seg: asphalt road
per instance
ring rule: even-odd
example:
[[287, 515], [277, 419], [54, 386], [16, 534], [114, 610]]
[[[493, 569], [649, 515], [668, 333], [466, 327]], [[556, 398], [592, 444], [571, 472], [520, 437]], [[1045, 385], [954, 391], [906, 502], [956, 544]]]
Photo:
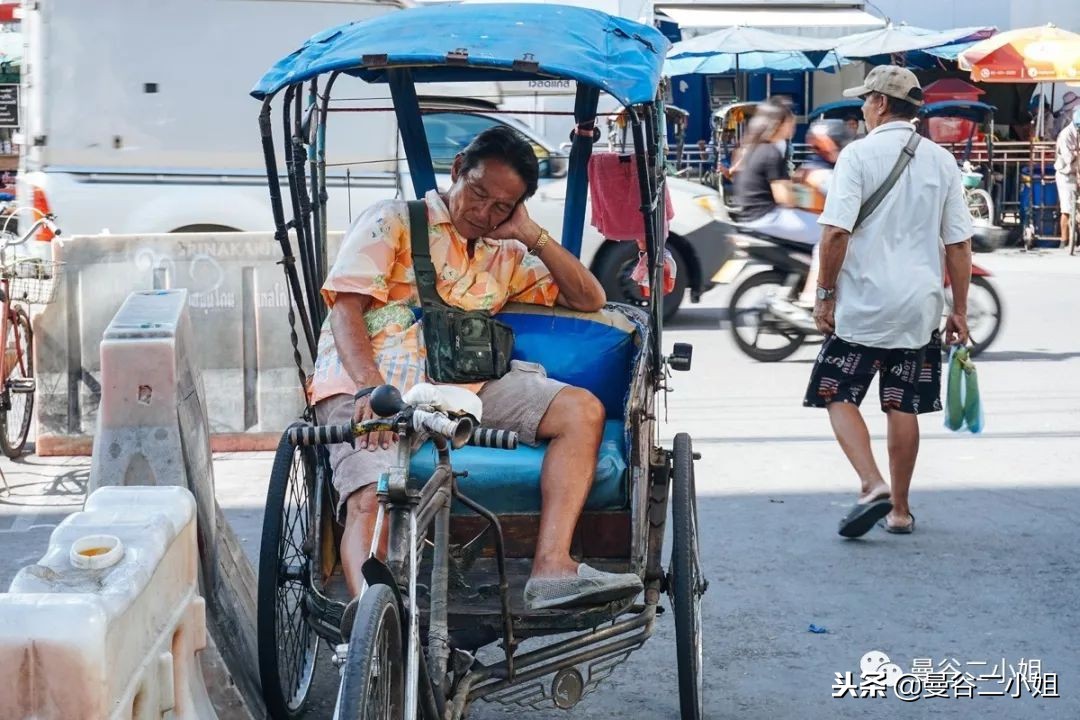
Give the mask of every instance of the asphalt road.
[[[727, 289], [719, 288], [679, 313], [665, 340], [694, 343], [694, 370], [675, 377], [664, 441], [679, 431], [690, 432], [702, 457], [696, 469], [705, 573], [712, 584], [704, 601], [706, 717], [763, 720], [857, 718], [1080, 718], [1080, 560], [1080, 532], [1073, 511], [1080, 501], [1080, 333], [1074, 314], [1080, 305], [1080, 257], [1002, 252], [976, 259], [993, 270], [1005, 303], [1005, 328], [978, 366], [988, 425], [980, 437], [946, 431], [939, 416], [926, 416], [912, 499], [919, 526], [913, 536], [890, 536], [877, 529], [859, 541], [843, 541], [834, 530], [858, 486], [821, 413], [800, 407], [814, 347], [781, 364], [759, 364], [737, 353], [726, 320]], [[16, 569], [40, 557], [54, 523], [81, 504], [88, 466], [86, 459], [29, 459], [0, 462], [12, 490], [0, 498], [0, 582], [5, 588]], [[673, 622], [671, 613], [659, 617], [655, 636], [573, 711], [531, 711], [479, 703], [470, 717], [477, 720], [516, 719], [678, 718]], [[882, 651], [905, 672], [927, 659], [937, 673], [952, 668], [972, 674], [975, 698], [922, 698], [906, 703], [894, 698], [831, 698], [836, 674], [851, 671], [859, 683], [860, 658], [869, 651]], [[270, 462], [267, 455], [231, 454], [216, 458], [218, 497], [253, 558], [257, 555], [263, 500]], [[1031, 698], [1029, 686], [1009, 679], [1032, 671], [1031, 660], [1040, 660], [1043, 679], [1056, 672], [1059, 698]], [[880, 463], [884, 464], [884, 420], [871, 402], [866, 410]], [[332, 694], [333, 678], [327, 674], [315, 692]], [[313, 708], [313, 717], [328, 717], [326, 701]], [[811, 623], [828, 631], [809, 633]], [[1020, 685], [1023, 698], [1010, 697]]]

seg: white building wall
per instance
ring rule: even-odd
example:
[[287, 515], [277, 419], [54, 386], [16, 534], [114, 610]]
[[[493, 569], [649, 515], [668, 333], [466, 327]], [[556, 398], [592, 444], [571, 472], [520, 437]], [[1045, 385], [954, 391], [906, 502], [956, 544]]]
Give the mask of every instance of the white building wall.
[[1080, 32], [1080, 3], [1075, 0], [873, 0], [866, 4], [866, 10], [887, 16], [895, 22], [904, 21], [912, 25], [936, 29], [982, 25], [992, 25], [1004, 30], [1026, 27], [1050, 23], [1071, 31]]

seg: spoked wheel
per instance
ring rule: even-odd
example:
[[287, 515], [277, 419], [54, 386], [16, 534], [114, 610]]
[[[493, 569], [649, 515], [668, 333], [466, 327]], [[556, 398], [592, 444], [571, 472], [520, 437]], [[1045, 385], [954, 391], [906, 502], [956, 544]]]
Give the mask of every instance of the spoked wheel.
[[[597, 265], [595, 273], [604, 288], [607, 297], [610, 301], [623, 303], [640, 307], [647, 307], [649, 302], [632, 276], [633, 271], [638, 261], [639, 253], [636, 243], [631, 242], [617, 242], [602, 254]], [[676, 268], [675, 286], [672, 292], [664, 296], [663, 306], [664, 320], [670, 320], [677, 312], [682, 302], [687, 287], [689, 267], [676, 247], [668, 244], [668, 248], [675, 260]]]
[[405, 662], [403, 657], [402, 620], [393, 591], [385, 585], [372, 585], [365, 590], [358, 605], [342, 677], [337, 717], [352, 720], [398, 720], [403, 717], [405, 704], [404, 683]]
[[[989, 346], [996, 338], [1000, 330], [1003, 311], [1000, 299], [992, 284], [985, 277], [973, 276], [969, 286], [967, 319], [971, 343], [970, 356], [974, 358]], [[946, 319], [952, 308], [952, 290], [946, 292]]]
[[698, 524], [691, 439], [685, 432], [675, 436], [673, 450], [672, 495], [673, 543], [669, 591], [674, 607], [681, 720], [700, 720], [703, 712], [702, 645], [701, 597], [708, 586], [701, 569], [699, 546]]
[[729, 315], [733, 336], [737, 346], [750, 357], [762, 362], [774, 362], [782, 360], [793, 354], [805, 342], [806, 335], [792, 326], [766, 319], [766, 310], [771, 299], [778, 293], [785, 292], [785, 275], [778, 271], [768, 271], [753, 275], [745, 281], [734, 291], [729, 304]]
[[269, 716], [274, 720], [292, 720], [303, 715], [315, 670], [319, 638], [307, 620], [306, 597], [311, 588], [312, 554], [316, 545], [312, 536], [315, 526], [314, 490], [316, 479], [316, 453], [312, 447], [293, 447], [285, 432], [276, 452], [267, 495], [260, 554], [257, 607], [257, 632], [260, 679]]
[[987, 222], [991, 222], [993, 217], [993, 202], [989, 193], [983, 189], [975, 188], [966, 191], [966, 201], [969, 212], [973, 220]]
[[8, 458], [17, 458], [22, 452], [29, 433], [36, 389], [33, 366], [33, 335], [29, 318], [25, 309], [21, 306], [13, 305], [10, 310], [8, 333], [5, 341], [4, 368], [6, 372], [0, 405], [0, 449]]

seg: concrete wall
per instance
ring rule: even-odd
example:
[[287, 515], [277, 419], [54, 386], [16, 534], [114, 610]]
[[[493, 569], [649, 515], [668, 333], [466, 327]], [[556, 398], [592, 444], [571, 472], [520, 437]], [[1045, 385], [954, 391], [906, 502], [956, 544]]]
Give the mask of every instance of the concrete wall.
[[[279, 247], [268, 232], [142, 236], [75, 236], [56, 243], [55, 255], [66, 264], [57, 299], [35, 318], [35, 366], [38, 379], [37, 404], [37, 450], [39, 454], [88, 454], [100, 398], [99, 344], [104, 330], [129, 293], [137, 290], [188, 288], [191, 320], [195, 336], [195, 364], [202, 369], [214, 449], [248, 449], [274, 445], [281, 431], [304, 407], [298, 372], [294, 364], [287, 315], [289, 299]], [[340, 233], [330, 239], [334, 253], [340, 240]]]

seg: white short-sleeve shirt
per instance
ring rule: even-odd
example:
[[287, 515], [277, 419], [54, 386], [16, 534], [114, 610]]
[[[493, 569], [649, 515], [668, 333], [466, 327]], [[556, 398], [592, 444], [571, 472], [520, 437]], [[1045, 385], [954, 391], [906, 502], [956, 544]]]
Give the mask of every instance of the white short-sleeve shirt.
[[[923, 137], [911, 161], [891, 191], [851, 237], [838, 281], [835, 320], [836, 335], [849, 342], [881, 348], [918, 348], [927, 344], [940, 324], [944, 303], [944, 245], [965, 242], [974, 234], [971, 219], [963, 194], [961, 174], [955, 158], [945, 149]], [[863, 203], [884, 183], [909, 138], [913, 126], [907, 122], [889, 122], [843, 149], [836, 166], [819, 223], [851, 231]]]

